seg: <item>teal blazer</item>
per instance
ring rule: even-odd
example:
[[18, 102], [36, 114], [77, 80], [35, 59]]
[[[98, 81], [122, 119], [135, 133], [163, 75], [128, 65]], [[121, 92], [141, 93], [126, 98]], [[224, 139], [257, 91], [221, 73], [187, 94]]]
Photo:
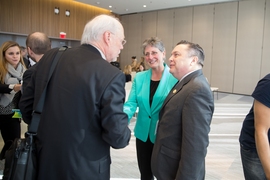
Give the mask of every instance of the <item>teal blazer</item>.
[[124, 111], [128, 116], [129, 122], [138, 107], [139, 109], [137, 117], [136, 124], [134, 129], [134, 133], [135, 137], [139, 139], [145, 143], [149, 135], [151, 142], [154, 143], [155, 142], [156, 134], [157, 123], [159, 119], [159, 112], [164, 100], [174, 85], [176, 84], [177, 80], [173, 77], [169, 71], [169, 67], [164, 63], [165, 68], [161, 79], [157, 89], [154, 95], [151, 108], [150, 107], [149, 99], [150, 93], [150, 84], [152, 72], [152, 69], [145, 71], [137, 73], [133, 81], [131, 90], [127, 101], [124, 105]]

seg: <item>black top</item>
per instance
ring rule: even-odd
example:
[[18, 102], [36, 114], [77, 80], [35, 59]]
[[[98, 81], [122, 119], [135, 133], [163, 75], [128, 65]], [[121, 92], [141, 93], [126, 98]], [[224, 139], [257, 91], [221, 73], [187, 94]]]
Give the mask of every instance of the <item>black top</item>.
[[150, 108], [153, 100], [153, 97], [156, 91], [156, 90], [158, 87], [160, 81], [155, 81], [151, 80], [150, 85], [150, 99], [149, 97], [150, 103]]
[[[239, 140], [241, 144], [242, 145], [247, 149], [255, 151], [256, 149], [255, 135], [254, 118], [254, 109], [253, 104], [249, 112], [246, 116], [244, 121], [242, 127]], [[270, 74], [268, 74], [262, 79], [258, 82], [252, 95], [253, 98], [269, 108], [270, 108], [270, 95], [269, 91], [270, 87]], [[270, 144], [270, 131], [268, 131], [268, 140]]]
[[131, 81], [131, 77], [132, 78], [130, 74], [125, 74], [126, 82], [127, 82]]

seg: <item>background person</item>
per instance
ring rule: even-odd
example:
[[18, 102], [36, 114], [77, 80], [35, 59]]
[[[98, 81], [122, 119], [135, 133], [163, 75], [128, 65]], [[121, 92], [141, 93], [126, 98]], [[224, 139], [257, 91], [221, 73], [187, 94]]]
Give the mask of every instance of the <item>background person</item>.
[[[51, 42], [47, 35], [41, 32], [35, 32], [28, 35], [26, 41], [27, 50], [30, 57], [32, 59], [37, 63], [38, 63], [45, 53], [46, 52], [51, 49]], [[28, 84], [34, 71], [36, 70], [36, 64], [32, 64], [24, 74], [23, 77], [22, 92], [24, 92], [26, 87]]]
[[254, 103], [246, 117], [243, 123], [240, 135], [239, 142], [240, 140], [241, 157], [244, 174], [246, 180], [263, 179], [270, 179], [270, 148], [269, 150], [270, 134], [269, 130], [270, 128], [270, 73], [263, 78], [259, 81], [252, 95], [254, 99]]
[[5, 154], [6, 150], [10, 147], [14, 139], [20, 138], [21, 134], [20, 119], [18, 118], [13, 118], [14, 113], [11, 109], [17, 109], [19, 100], [21, 95], [20, 91], [21, 87], [20, 81], [22, 80], [22, 76], [26, 68], [24, 65], [23, 59], [21, 55], [20, 47], [18, 43], [11, 41], [7, 41], [2, 44], [0, 51], [1, 51], [0, 62], [0, 85], [1, 83], [0, 90], [0, 128], [2, 137], [4, 141], [4, 146], [1, 152], [0, 157], [1, 160], [5, 158]]
[[132, 68], [132, 71], [136, 72], [137, 65], [137, 61], [136, 56], [132, 56], [131, 59], [131, 64], [130, 64]]
[[171, 54], [170, 60], [170, 71], [179, 81], [172, 89], [165, 100], [160, 111], [159, 122], [157, 128], [157, 135], [153, 150], [152, 159], [152, 169], [155, 176], [158, 180], [171, 180], [175, 179], [180, 180], [200, 180], [205, 179], [205, 158], [209, 141], [208, 135], [210, 130], [210, 125], [214, 109], [214, 105], [212, 93], [208, 83], [202, 71], [204, 60], [204, 53], [202, 48], [197, 44], [186, 41], [181, 41], [176, 45]]
[[130, 65], [126, 65], [124, 69], [124, 72], [123, 72], [125, 75], [126, 81], [124, 82], [128, 82], [132, 81], [131, 71], [132, 73], [131, 69], [132, 71], [132, 69]]
[[[37, 145], [38, 159], [38, 175], [37, 180], [51, 180], [70, 179], [83, 180], [87, 179], [92, 180], [109, 180], [111, 159], [110, 154], [110, 147], [117, 148], [123, 148], [128, 145], [131, 134], [128, 124], [127, 116], [123, 111], [123, 106], [125, 99], [125, 77], [123, 73], [109, 63], [118, 56], [125, 43], [124, 29], [119, 20], [114, 17], [106, 15], [99, 15], [86, 24], [81, 41], [81, 46], [68, 49], [61, 56], [48, 86], [46, 98], [37, 135], [38, 141]], [[35, 107], [45, 86], [47, 79], [51, 63], [55, 55], [58, 51], [58, 47], [45, 53], [37, 65], [37, 69], [32, 76], [31, 81], [27, 87], [20, 103], [21, 111], [25, 122], [29, 124], [31, 120], [32, 111]]]
[[156, 135], [156, 128], [159, 117], [159, 111], [163, 102], [171, 88], [172, 88], [177, 81], [169, 72], [169, 67], [164, 63], [165, 57], [165, 48], [162, 41], [156, 37], [152, 37], [145, 40], [142, 45], [143, 53], [145, 57], [145, 62], [149, 65], [150, 69], [146, 71], [137, 74], [133, 82], [131, 91], [127, 101], [124, 106], [124, 110], [128, 115], [130, 121], [135, 112], [138, 106], [139, 110], [134, 130], [134, 134], [136, 138], [136, 144], [137, 156], [138, 164], [141, 176], [141, 180], [150, 180], [154, 179], [151, 169], [151, 157], [153, 145], [155, 141]]
[[26, 47], [22, 46], [20, 46], [21, 54], [22, 55], [25, 66], [27, 68], [31, 67], [30, 62], [28, 58], [28, 55]]
[[141, 57], [141, 58], [140, 62], [137, 63], [136, 72], [140, 72], [145, 70], [145, 66], [144, 57]]
[[145, 68], [144, 63], [140, 63], [138, 70], [138, 72], [141, 72], [145, 70]]

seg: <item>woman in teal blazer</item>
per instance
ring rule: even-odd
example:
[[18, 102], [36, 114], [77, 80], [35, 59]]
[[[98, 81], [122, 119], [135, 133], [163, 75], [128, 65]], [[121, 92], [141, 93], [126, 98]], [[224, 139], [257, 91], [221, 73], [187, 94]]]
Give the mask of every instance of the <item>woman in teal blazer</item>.
[[165, 57], [165, 50], [164, 46], [162, 42], [159, 38], [155, 37], [150, 38], [145, 40], [143, 44], [143, 53], [145, 57], [145, 62], [149, 65], [150, 69], [149, 70], [137, 73], [132, 84], [132, 87], [127, 101], [124, 106], [124, 111], [128, 116], [130, 121], [138, 106], [139, 109], [137, 117], [136, 124], [134, 130], [134, 134], [136, 138], [136, 142], [137, 156], [138, 164], [141, 175], [141, 180], [150, 180], [154, 179], [151, 169], [151, 159], [152, 151], [156, 136], [156, 130], [159, 118], [159, 112], [164, 100], [169, 92], [176, 83], [177, 81], [169, 72], [169, 67], [164, 63]]

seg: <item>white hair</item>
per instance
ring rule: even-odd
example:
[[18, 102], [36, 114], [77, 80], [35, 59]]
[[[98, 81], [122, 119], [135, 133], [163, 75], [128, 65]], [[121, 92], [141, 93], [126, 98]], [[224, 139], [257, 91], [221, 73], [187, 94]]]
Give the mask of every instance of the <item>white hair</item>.
[[98, 41], [102, 36], [103, 33], [107, 31], [109, 31], [115, 34], [117, 32], [122, 28], [122, 25], [119, 20], [115, 17], [108, 15], [102, 14], [104, 15], [99, 15], [94, 18], [85, 25], [81, 40], [81, 44], [90, 44], [90, 43]]

